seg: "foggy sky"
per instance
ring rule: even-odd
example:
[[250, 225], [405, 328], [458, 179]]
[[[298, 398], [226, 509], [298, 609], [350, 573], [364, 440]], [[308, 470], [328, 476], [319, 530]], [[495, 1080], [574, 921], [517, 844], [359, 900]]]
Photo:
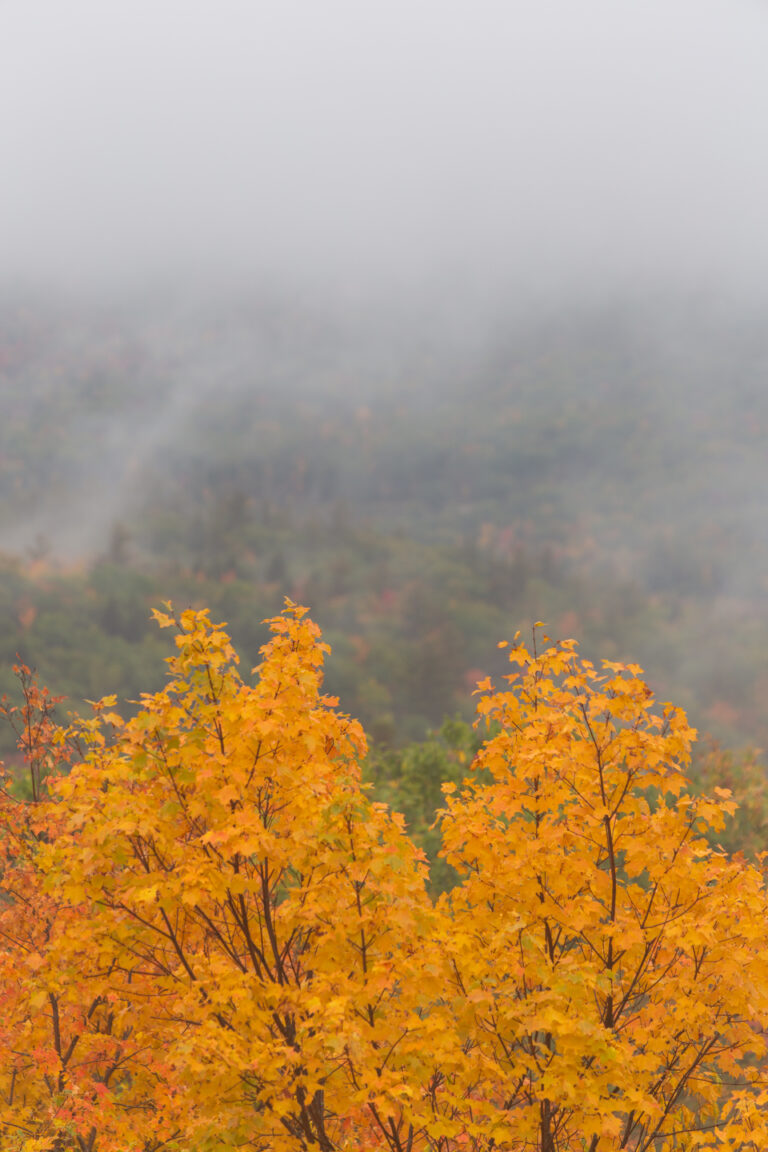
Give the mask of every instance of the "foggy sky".
[[3, 280], [115, 286], [168, 275], [201, 280], [270, 278], [352, 297], [361, 290], [503, 285], [528, 292], [678, 282], [763, 291], [768, 273], [768, 6], [753, 0], [279, 0], [7, 0], [0, 7], [0, 275]]
[[268, 280], [333, 298], [430, 292], [550, 294], [699, 284], [717, 292], [762, 292], [768, 272], [768, 6], [753, 0], [303, 0], [5, 0], [0, 10], [0, 282], [117, 289], [166, 278], [205, 282]]

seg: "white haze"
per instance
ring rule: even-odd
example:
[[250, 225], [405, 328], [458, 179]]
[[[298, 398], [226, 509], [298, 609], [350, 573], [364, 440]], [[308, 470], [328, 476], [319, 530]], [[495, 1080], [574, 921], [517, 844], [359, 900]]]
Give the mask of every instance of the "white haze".
[[701, 289], [720, 298], [763, 294], [768, 264], [768, 67], [768, 6], [747, 0], [279, 0], [5, 0], [0, 9], [0, 278], [6, 285], [117, 293], [151, 284], [268, 284], [348, 307], [441, 297], [481, 314], [506, 301], [598, 299], [614, 292]]
[[[667, 416], [680, 430], [680, 446], [696, 458], [688, 411], [740, 372], [762, 389], [763, 372], [749, 351], [768, 299], [768, 132], [768, 3], [741, 0], [188, 0], [5, 0], [0, 5], [0, 311], [23, 299], [52, 301], [55, 336], [40, 338], [28, 368], [31, 410], [47, 407], [61, 385], [53, 369], [60, 362], [99, 375], [105, 326], [114, 341], [137, 345], [139, 369], [124, 385], [153, 399], [145, 408], [69, 413], [75, 485], [1, 525], [0, 547], [17, 550], [42, 535], [58, 550], [98, 551], [116, 520], [130, 514], [144, 467], [189, 438], [206, 397], [245, 394], [255, 383], [278, 394], [290, 379], [322, 391], [325, 372], [349, 380], [348, 392], [409, 384], [425, 393], [462, 380], [468, 394], [508, 354], [523, 317], [565, 316], [570, 324], [620, 304], [638, 310], [639, 336], [631, 339], [634, 375], [671, 362], [676, 344], [697, 348], [708, 329], [723, 336], [711, 358], [725, 374], [698, 372], [667, 397]], [[764, 539], [761, 460], [728, 462], [733, 517]], [[587, 477], [575, 477], [561, 498], [575, 513], [590, 500]], [[272, 307], [278, 316], [276, 339], [264, 337]], [[687, 321], [675, 298], [699, 300]]]
[[[456, 423], [446, 425], [447, 451], [465, 434], [460, 418], [484, 397], [493, 432], [493, 392], [543, 362], [540, 406], [559, 436], [561, 411], [584, 440], [563, 461], [554, 504], [590, 562], [646, 587], [650, 598], [686, 584], [686, 541], [718, 572], [700, 636], [661, 661], [680, 685], [710, 677], [749, 683], [766, 658], [733, 641], [735, 607], [761, 627], [768, 591], [768, 517], [765, 460], [768, 274], [768, 0], [0, 0], [0, 431], [23, 458], [28, 430], [44, 464], [50, 442], [54, 482], [18, 500], [12, 473], [1, 474], [0, 553], [51, 548], [54, 557], [104, 555], [115, 522], [134, 523], [179, 454], [212, 459], [205, 420], [212, 411], [234, 411], [258, 390], [291, 408], [302, 389], [353, 406], [408, 392], [409, 412], [430, 432], [430, 402], [441, 393], [455, 398]], [[599, 432], [625, 411], [648, 425], [648, 445], [588, 437], [590, 402]], [[13, 367], [3, 368], [5, 330]], [[27, 420], [17, 435], [13, 408]]]

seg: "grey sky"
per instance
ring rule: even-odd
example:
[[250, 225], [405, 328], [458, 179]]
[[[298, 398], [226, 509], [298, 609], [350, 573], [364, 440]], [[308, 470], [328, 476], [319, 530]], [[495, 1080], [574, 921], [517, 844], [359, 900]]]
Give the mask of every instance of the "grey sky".
[[768, 275], [768, 6], [750, 0], [190, 0], [3, 0], [0, 11], [0, 279], [119, 285], [168, 274], [194, 278], [274, 278], [349, 297], [359, 291], [405, 293], [438, 285], [538, 292], [700, 283], [762, 292]]

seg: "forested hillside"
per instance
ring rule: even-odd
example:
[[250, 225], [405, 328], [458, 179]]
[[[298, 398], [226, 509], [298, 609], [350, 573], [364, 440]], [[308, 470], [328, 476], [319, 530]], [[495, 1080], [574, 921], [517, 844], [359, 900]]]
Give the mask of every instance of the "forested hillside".
[[269, 298], [208, 305], [160, 301], [87, 311], [59, 303], [5, 298], [0, 316], [0, 521], [3, 539], [1, 676], [8, 691], [16, 652], [73, 702], [113, 692], [128, 700], [156, 681], [158, 649], [149, 611], [163, 599], [209, 607], [229, 624], [245, 659], [255, 663], [265, 617], [279, 609], [285, 594], [310, 605], [333, 647], [327, 683], [381, 744], [403, 745], [456, 712], [469, 717], [476, 679], [495, 670], [492, 654], [497, 640], [542, 619], [554, 636], [575, 636], [587, 654], [639, 660], [659, 694], [680, 700], [699, 726], [736, 746], [765, 744], [767, 537], [761, 499], [768, 397], [764, 384], [768, 342], [758, 318], [673, 299], [501, 320], [485, 332], [463, 333], [388, 317], [339, 320]]

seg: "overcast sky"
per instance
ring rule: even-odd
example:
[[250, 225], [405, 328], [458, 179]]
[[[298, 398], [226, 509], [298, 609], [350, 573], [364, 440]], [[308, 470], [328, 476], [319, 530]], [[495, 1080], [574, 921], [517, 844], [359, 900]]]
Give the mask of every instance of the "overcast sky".
[[165, 275], [212, 281], [227, 277], [305, 284], [327, 293], [422, 291], [432, 285], [572, 293], [604, 288], [701, 284], [762, 293], [768, 274], [768, 4], [750, 0], [138, 0], [0, 0], [0, 280], [122, 286]]

